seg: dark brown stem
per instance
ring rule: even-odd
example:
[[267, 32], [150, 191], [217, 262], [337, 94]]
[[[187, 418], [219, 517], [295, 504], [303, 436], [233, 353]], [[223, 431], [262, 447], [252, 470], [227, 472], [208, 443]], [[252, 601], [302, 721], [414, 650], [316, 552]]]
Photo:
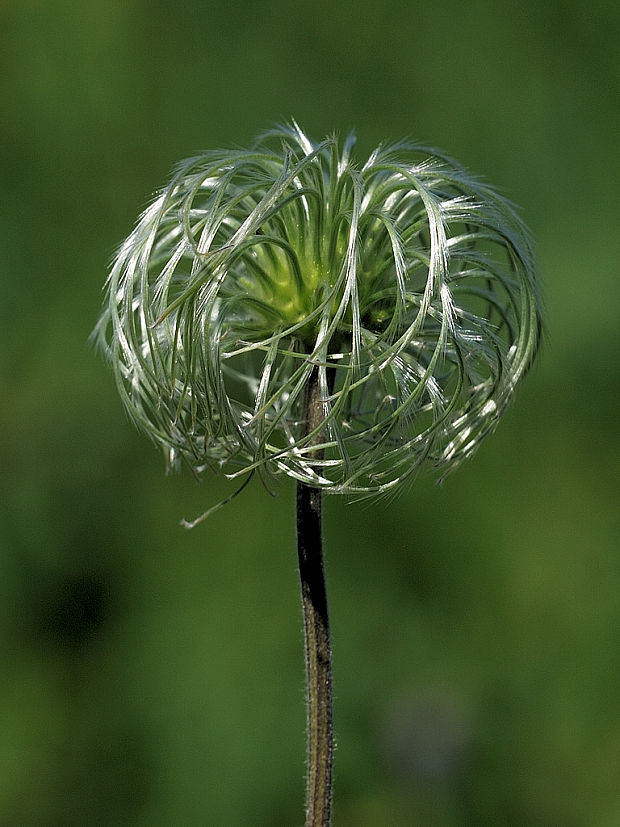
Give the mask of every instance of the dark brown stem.
[[[297, 486], [297, 543], [305, 633], [308, 733], [306, 827], [329, 827], [331, 820], [333, 746], [333, 723], [331, 653], [328, 612], [322, 548], [322, 491], [298, 481]], [[320, 427], [323, 418], [318, 371], [316, 367], [310, 377], [306, 392], [305, 405], [306, 435]], [[320, 432], [313, 441], [318, 444], [321, 440]], [[321, 456], [318, 449], [313, 456]]]

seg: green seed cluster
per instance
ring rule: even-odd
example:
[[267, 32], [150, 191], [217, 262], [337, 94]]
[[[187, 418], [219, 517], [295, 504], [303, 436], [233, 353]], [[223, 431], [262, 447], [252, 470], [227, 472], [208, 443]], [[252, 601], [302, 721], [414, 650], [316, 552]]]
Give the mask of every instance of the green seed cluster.
[[[312, 142], [295, 123], [266, 132], [251, 149], [209, 152], [181, 163], [168, 186], [157, 195], [117, 254], [107, 285], [107, 300], [95, 333], [113, 366], [123, 401], [134, 422], [165, 450], [171, 466], [183, 460], [199, 476], [207, 467], [234, 477], [256, 471], [266, 480], [281, 473], [329, 491], [369, 494], [386, 492], [413, 475], [425, 463], [446, 473], [472, 454], [483, 438], [492, 431], [536, 353], [540, 335], [540, 309], [528, 232], [509, 203], [447, 158], [408, 142], [380, 147], [362, 164], [353, 159], [353, 137]], [[318, 433], [307, 433], [302, 402], [311, 376], [319, 377], [324, 419]]]

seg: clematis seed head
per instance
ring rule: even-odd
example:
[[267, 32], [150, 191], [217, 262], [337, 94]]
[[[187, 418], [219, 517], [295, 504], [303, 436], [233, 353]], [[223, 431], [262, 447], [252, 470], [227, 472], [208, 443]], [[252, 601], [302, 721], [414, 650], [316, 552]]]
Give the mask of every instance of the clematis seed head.
[[[183, 162], [146, 210], [116, 256], [107, 282], [105, 306], [94, 334], [112, 364], [123, 403], [136, 425], [165, 449], [170, 467], [183, 461], [199, 476], [206, 468], [235, 477], [255, 471], [268, 483], [273, 475], [284, 474], [327, 491], [365, 495], [389, 491], [427, 464], [444, 474], [459, 465], [492, 432], [536, 354], [540, 336], [540, 309], [530, 235], [510, 203], [445, 156], [408, 142], [378, 147], [364, 163], [354, 160], [352, 135], [341, 146], [335, 136], [314, 143], [294, 122], [263, 134], [252, 148], [208, 152]], [[303, 399], [311, 378], [319, 386], [323, 416], [320, 432], [307, 432]]]

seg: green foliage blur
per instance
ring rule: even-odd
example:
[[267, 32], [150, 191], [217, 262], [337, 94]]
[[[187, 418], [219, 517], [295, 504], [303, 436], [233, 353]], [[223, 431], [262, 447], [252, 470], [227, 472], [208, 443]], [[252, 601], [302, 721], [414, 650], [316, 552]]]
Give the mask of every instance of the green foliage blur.
[[442, 148], [517, 201], [535, 234], [547, 308], [547, 345], [510, 413], [473, 461], [438, 488], [429, 475], [391, 502], [360, 504], [326, 500], [326, 545], [334, 645], [337, 743], [335, 827], [383, 827], [484, 825], [610, 827], [620, 824], [620, 536], [618, 505], [618, 348], [620, 5], [610, 2], [364, 2], [257, 0], [232, 3], [147, 0], [5, 0], [0, 5], [0, 779], [0, 826], [199, 825], [286, 827], [303, 823], [305, 731], [303, 646], [294, 543], [294, 489], [285, 481], [273, 499], [258, 483], [192, 533], [178, 526], [234, 490], [225, 480], [164, 476], [162, 456], [127, 423], [109, 371], [86, 342], [99, 313], [108, 260], [175, 162], [201, 149], [247, 143], [265, 127], [292, 116], [315, 138], [356, 127], [361, 158], [381, 140], [409, 136]]

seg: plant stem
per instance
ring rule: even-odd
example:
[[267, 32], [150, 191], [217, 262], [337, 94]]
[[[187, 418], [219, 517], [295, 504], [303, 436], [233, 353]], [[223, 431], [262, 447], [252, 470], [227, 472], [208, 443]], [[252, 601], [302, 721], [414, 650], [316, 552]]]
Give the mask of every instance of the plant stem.
[[[297, 486], [297, 543], [305, 633], [308, 740], [306, 803], [306, 827], [329, 827], [331, 820], [333, 745], [333, 715], [331, 653], [327, 599], [322, 550], [322, 491], [298, 481]], [[323, 418], [317, 367], [310, 378], [306, 393], [305, 404], [306, 434], [318, 428]], [[313, 456], [321, 455], [318, 450]]]

